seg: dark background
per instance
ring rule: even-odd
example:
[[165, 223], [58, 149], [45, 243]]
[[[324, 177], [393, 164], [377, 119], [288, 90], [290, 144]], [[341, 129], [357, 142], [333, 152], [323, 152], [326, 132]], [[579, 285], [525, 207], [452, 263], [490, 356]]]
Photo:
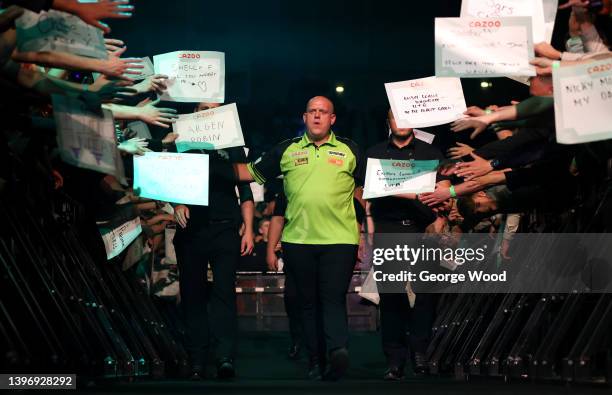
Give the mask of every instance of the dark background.
[[[316, 95], [326, 95], [335, 102], [338, 121], [334, 129], [339, 134], [353, 139], [364, 149], [386, 137], [385, 112], [389, 108], [383, 83], [425, 77], [434, 75], [434, 17], [459, 17], [461, 0], [440, 1], [328, 0], [290, 1], [284, 0], [248, 1], [162, 0], [133, 1], [136, 7], [134, 16], [127, 20], [112, 21], [110, 37], [124, 39], [128, 48], [126, 56], [148, 56], [178, 50], [205, 50], [226, 52], [226, 103], [237, 102], [247, 144], [257, 153], [286, 138], [297, 135], [302, 129], [301, 115], [308, 99]], [[510, 99], [522, 100], [528, 93], [527, 87], [506, 78], [495, 78], [492, 89], [481, 89], [481, 79], [462, 79], [467, 105], [507, 104]], [[553, 44], [562, 49], [567, 23], [569, 11], [559, 11]], [[447, 146], [457, 138], [464, 140], [466, 136], [451, 135], [446, 126], [434, 128], [438, 145]], [[339, 94], [334, 91], [338, 84], [345, 86], [345, 93]], [[180, 112], [190, 112], [191, 105], [180, 108]]]

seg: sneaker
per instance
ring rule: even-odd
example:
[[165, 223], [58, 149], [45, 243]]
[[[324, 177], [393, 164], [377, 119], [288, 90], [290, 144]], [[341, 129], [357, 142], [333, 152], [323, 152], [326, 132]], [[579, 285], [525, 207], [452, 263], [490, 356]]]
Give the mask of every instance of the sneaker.
[[205, 377], [205, 370], [203, 365], [193, 365], [191, 369], [191, 372], [189, 378], [192, 381], [200, 381], [204, 379]]
[[230, 358], [220, 358], [217, 363], [217, 378], [221, 380], [226, 380], [231, 379], [235, 377], [235, 370], [233, 360]]
[[310, 357], [309, 364], [308, 372], [307, 376], [309, 380], [314, 380], [312, 381], [321, 380], [322, 377], [321, 372], [321, 366], [317, 357]]
[[343, 377], [347, 370], [349, 366], [349, 357], [348, 350], [343, 347], [336, 349], [330, 353], [329, 365], [324, 374], [323, 379], [327, 381], [336, 381]]
[[393, 366], [392, 366], [387, 369], [385, 373], [384, 372], [383, 380], [388, 381], [400, 381], [404, 379], [404, 369], [399, 367]]

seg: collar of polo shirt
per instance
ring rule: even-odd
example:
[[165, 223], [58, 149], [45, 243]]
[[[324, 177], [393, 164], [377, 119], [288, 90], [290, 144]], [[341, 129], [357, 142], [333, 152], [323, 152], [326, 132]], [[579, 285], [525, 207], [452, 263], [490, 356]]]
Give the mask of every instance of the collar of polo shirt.
[[[313, 145], [315, 144], [308, 138], [308, 136], [307, 132], [304, 132], [304, 133], [301, 140], [300, 141], [300, 146], [301, 148], [305, 148], [312, 144]], [[338, 145], [337, 140], [333, 131], [330, 131], [330, 134], [328, 140], [324, 143], [320, 145], [324, 145], [328, 144], [334, 147]]]
[[393, 147], [393, 148], [401, 150], [406, 149], [414, 149], [415, 145], [416, 138], [413, 134], [411, 141], [406, 146], [400, 147], [396, 145], [391, 136], [388, 138], [387, 143], [387, 147]]

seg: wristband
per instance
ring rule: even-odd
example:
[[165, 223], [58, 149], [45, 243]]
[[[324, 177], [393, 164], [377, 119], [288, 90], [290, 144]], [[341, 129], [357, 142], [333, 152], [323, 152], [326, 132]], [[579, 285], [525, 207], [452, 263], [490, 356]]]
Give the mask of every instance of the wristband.
[[454, 185], [451, 185], [449, 189], [450, 195], [452, 198], [456, 198], [457, 196], [456, 192], [455, 191]]

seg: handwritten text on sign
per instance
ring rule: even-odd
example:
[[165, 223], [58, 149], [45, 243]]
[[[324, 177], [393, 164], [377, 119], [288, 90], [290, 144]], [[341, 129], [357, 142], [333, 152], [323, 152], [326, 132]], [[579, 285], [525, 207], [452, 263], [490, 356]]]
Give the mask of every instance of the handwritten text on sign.
[[225, 88], [225, 57], [223, 52], [199, 51], [176, 51], [169, 53], [154, 56], [154, 62], [155, 72], [169, 76], [167, 83], [168, 88], [161, 97], [162, 100], [181, 102], [211, 102], [220, 103], [224, 102]]
[[565, 144], [572, 144], [603, 140], [612, 138], [612, 56], [606, 59], [573, 66], [556, 68], [553, 69], [554, 96], [557, 142]]
[[64, 52], [87, 57], [106, 59], [107, 55], [101, 30], [87, 24], [81, 20], [78, 16], [54, 10], [44, 11], [38, 14], [25, 9], [23, 15], [16, 20], [17, 36], [17, 43], [19, 51], [24, 52], [49, 51]]
[[134, 190], [139, 189], [140, 196], [162, 201], [207, 206], [208, 202], [209, 178], [209, 156], [204, 154], [169, 153], [147, 152], [144, 156], [134, 157]]
[[109, 260], [117, 256], [131, 244], [140, 234], [142, 230], [139, 217], [136, 217], [135, 219], [128, 221], [114, 229], [100, 229], [105, 247], [108, 261]]
[[460, 78], [442, 78], [430, 77], [421, 79], [390, 83], [386, 83], [385, 87], [394, 117], [398, 127], [403, 128], [425, 127], [438, 125], [451, 122], [463, 117], [463, 113], [466, 109]]
[[[545, 19], [543, 0], [462, 0], [461, 17], [486, 18], [497, 18], [522, 16], [527, 17], [531, 17], [533, 29], [533, 42], [537, 43], [545, 41], [550, 42], [551, 37], [549, 36]], [[551, 29], [550, 34], [553, 34]]]
[[213, 150], [241, 146], [245, 145], [236, 105], [233, 103], [227, 105], [190, 114], [180, 115], [173, 125], [173, 129], [179, 136], [175, 142], [179, 153], [193, 149], [204, 149]]
[[363, 198], [368, 199], [407, 193], [418, 193], [433, 192], [435, 188], [436, 178], [436, 171], [439, 162], [436, 160], [426, 161], [404, 160], [388, 160], [368, 158]]
[[117, 176], [123, 178], [123, 169], [120, 157], [116, 147], [116, 138], [113, 117], [110, 111], [104, 109], [102, 116], [90, 111], [81, 100], [61, 95], [53, 95], [52, 99], [54, 110], [54, 116], [57, 127], [57, 139], [61, 157], [65, 162], [75, 166]]
[[531, 33], [531, 17], [512, 17], [495, 19], [455, 18], [435, 18], [435, 50], [436, 76], [459, 77], [489, 77], [518, 76], [535, 76], [535, 69], [528, 63], [533, 53], [533, 45]]

